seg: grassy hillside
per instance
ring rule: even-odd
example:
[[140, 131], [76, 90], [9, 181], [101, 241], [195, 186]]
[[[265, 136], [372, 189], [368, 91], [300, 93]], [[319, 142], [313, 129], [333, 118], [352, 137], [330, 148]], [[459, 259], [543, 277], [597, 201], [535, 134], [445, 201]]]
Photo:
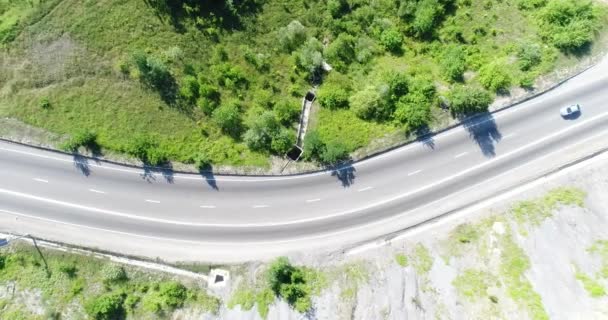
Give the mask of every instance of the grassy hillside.
[[[83, 144], [97, 144], [106, 149], [128, 153], [152, 165], [174, 160], [189, 163], [267, 167], [270, 154], [282, 155], [294, 140], [300, 99], [312, 85], [317, 85], [321, 110], [315, 114], [306, 157], [322, 162], [333, 162], [387, 134], [402, 130], [415, 134], [449, 114], [441, 111], [440, 104], [451, 107], [453, 117], [484, 110], [495, 94], [505, 94], [514, 86], [533, 87], [535, 78], [555, 68], [559, 61], [585, 55], [604, 21], [604, 10], [590, 2], [569, 0], [381, 0], [372, 2], [359, 0], [239, 0], [226, 3], [188, 0], [0, 0], [0, 117], [14, 117], [26, 123], [75, 138], [66, 149]], [[327, 62], [334, 70], [323, 72], [323, 62]]]

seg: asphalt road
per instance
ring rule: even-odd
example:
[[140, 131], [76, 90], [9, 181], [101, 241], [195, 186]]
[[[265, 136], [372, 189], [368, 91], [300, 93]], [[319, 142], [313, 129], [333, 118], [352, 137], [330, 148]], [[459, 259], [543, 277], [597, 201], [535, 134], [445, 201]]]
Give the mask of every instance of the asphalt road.
[[[608, 60], [600, 64], [549, 93], [515, 107], [493, 114], [488, 114], [433, 137], [336, 170], [306, 175], [279, 177], [244, 177], [176, 174], [123, 167], [2, 142], [0, 146], [0, 215], [33, 218], [53, 222], [61, 229], [61, 223], [109, 231], [115, 237], [125, 234], [189, 241], [244, 243], [282, 241], [336, 233], [361, 227], [447, 197], [474, 184], [482, 183], [514, 168], [588, 138], [608, 131]], [[581, 103], [583, 112], [577, 117], [567, 120], [559, 116], [559, 108], [570, 103]]]

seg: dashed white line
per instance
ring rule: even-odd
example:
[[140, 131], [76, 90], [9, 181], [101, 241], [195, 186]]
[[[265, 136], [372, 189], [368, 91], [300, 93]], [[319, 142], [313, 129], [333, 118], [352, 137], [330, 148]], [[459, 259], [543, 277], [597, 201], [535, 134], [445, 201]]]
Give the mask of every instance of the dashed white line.
[[418, 170], [416, 171], [415, 171], [408, 173], [408, 176], [412, 176], [417, 174], [421, 172], [422, 172], [422, 170]]
[[270, 206], [266, 205], [254, 205], [251, 207], [256, 208], [266, 208]]
[[38, 178], [34, 178], [33, 180], [38, 182], [47, 183], [50, 181]]
[[144, 201], [151, 203], [160, 203], [160, 201], [156, 200], [151, 200], [147, 199]]
[[362, 192], [367, 191], [373, 189], [373, 187], [367, 187], [365, 188], [359, 189], [358, 192]]
[[508, 134], [502, 137], [502, 139], [506, 139], [511, 138], [517, 135], [515, 133], [511, 133], [509, 134]]
[[320, 201], [321, 199], [319, 198], [315, 198], [317, 199], [312, 199], [306, 200], [307, 203], [311, 203]]
[[468, 152], [464, 152], [459, 154], [455, 156], [453, 157], [456, 158], [456, 159], [464, 156], [468, 154]]
[[200, 208], [211, 209], [216, 208], [216, 206], [212, 205], [201, 205]]
[[94, 193], [105, 194], [105, 192], [103, 191], [98, 190], [94, 189], [89, 189], [89, 191]]

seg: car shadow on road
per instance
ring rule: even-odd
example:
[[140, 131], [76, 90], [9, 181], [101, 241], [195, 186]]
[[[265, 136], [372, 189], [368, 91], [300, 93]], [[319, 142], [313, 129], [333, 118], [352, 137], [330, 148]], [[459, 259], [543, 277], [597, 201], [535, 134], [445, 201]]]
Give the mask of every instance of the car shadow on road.
[[491, 158], [496, 155], [495, 145], [503, 138], [497, 127], [496, 122], [492, 114], [488, 112], [486, 112], [471, 118], [463, 120], [463, 126], [469, 134], [470, 138], [476, 142], [485, 157]]
[[355, 175], [356, 169], [352, 165], [354, 161], [350, 160], [330, 168], [332, 171], [331, 175], [337, 178], [340, 182], [344, 188], [347, 188], [354, 184], [356, 176]]

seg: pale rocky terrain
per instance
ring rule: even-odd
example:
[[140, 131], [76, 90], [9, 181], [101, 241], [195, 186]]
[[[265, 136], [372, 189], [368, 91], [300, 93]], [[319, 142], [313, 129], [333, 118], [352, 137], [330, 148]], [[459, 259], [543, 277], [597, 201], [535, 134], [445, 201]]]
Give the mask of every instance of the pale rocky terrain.
[[[608, 240], [608, 157], [601, 156], [582, 169], [566, 174], [474, 214], [456, 218], [448, 217], [423, 231], [416, 231], [400, 236], [388, 246], [355, 249], [350, 252], [319, 256], [305, 254], [289, 257], [293, 263], [311, 265], [328, 273], [328, 285], [314, 300], [313, 310], [305, 316], [290, 310], [284, 301], [270, 306], [269, 319], [608, 319], [608, 295], [603, 291], [608, 289], [608, 245], [604, 256], [589, 249], [599, 240]], [[541, 199], [549, 194], [555, 194], [556, 188], [564, 188], [575, 193], [580, 192], [583, 206], [559, 204], [545, 214], [537, 210], [519, 220], [512, 209], [523, 201]], [[230, 310], [223, 306], [218, 319], [260, 319], [255, 307], [251, 311]], [[248, 270], [233, 278], [231, 288], [236, 288], [239, 281], [252, 278], [263, 269], [263, 265], [250, 265]], [[588, 278], [601, 293], [594, 297], [581, 278]], [[397, 262], [397, 254], [403, 254], [408, 262], [405, 268]], [[230, 300], [230, 287], [223, 291], [224, 301]]]

